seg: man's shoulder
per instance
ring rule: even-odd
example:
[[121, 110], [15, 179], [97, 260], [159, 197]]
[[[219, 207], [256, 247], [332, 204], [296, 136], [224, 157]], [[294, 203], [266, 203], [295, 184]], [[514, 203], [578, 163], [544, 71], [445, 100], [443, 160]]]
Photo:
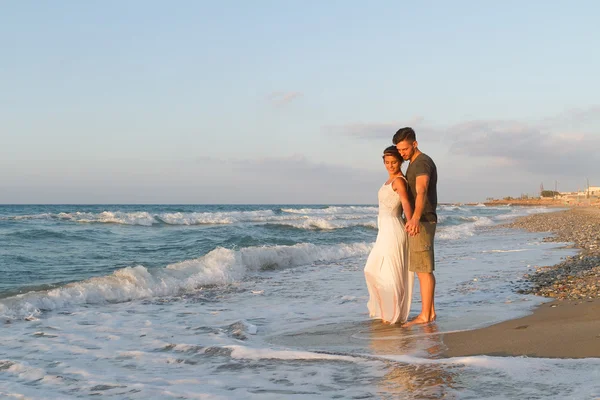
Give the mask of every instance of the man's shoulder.
[[428, 154], [422, 153], [421, 153], [412, 164], [416, 166], [421, 165], [428, 165], [433, 167], [436, 168], [436, 166], [432, 158], [427, 155]]
[[421, 155], [417, 158], [417, 162], [420, 159], [422, 159], [421, 162], [428, 163], [435, 165], [435, 164], [432, 158], [426, 154], [425, 153], [421, 153]]

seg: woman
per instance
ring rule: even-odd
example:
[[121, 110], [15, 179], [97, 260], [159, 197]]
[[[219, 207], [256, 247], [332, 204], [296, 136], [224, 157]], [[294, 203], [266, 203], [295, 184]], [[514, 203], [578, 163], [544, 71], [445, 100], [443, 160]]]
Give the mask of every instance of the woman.
[[410, 311], [414, 274], [408, 272], [407, 235], [405, 231], [402, 216], [403, 211], [406, 218], [410, 220], [413, 211], [408, 200], [406, 179], [402, 173], [401, 168], [403, 160], [395, 146], [390, 146], [384, 150], [383, 159], [389, 177], [378, 192], [379, 207], [378, 220], [378, 235], [374, 246], [368, 258], [364, 271], [370, 298], [367, 305], [369, 310], [370, 317], [381, 320], [387, 324], [404, 323], [407, 319]]

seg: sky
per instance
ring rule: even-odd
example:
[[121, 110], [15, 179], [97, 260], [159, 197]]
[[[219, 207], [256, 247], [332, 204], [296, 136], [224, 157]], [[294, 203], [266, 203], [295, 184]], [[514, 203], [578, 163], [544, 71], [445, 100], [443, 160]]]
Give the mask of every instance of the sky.
[[378, 188], [388, 178], [380, 156], [399, 127], [414, 127], [420, 150], [432, 157], [438, 168], [439, 202], [478, 202], [490, 197], [538, 195], [541, 185], [548, 190], [571, 191], [600, 185], [600, 37], [600, 3], [592, 1], [449, 1], [263, 1], [154, 1], [0, 0], [0, 203], [119, 204], [129, 203], [214, 204], [375, 204]]

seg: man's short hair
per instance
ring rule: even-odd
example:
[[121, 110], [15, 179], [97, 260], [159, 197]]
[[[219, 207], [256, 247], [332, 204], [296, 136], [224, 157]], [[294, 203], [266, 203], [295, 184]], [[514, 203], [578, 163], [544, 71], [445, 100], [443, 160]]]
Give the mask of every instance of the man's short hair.
[[405, 127], [398, 130], [393, 137], [393, 144], [395, 145], [401, 142], [406, 140], [410, 142], [411, 143], [415, 141], [416, 141], [416, 135], [414, 131], [411, 127]]

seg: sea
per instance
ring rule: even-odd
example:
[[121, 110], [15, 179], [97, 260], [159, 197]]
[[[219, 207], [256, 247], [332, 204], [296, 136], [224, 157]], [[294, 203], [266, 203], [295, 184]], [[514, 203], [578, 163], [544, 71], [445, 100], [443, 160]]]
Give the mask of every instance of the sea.
[[[525, 214], [553, 212], [557, 209], [509, 206], [447, 205], [438, 206], [439, 223], [436, 236], [436, 323], [413, 327], [387, 326], [369, 319], [366, 305], [368, 296], [362, 268], [377, 236], [377, 205], [262, 205], [0, 205], [0, 399], [488, 399], [600, 399], [600, 359], [557, 359], [481, 356], [444, 358], [444, 333], [472, 329], [523, 316], [548, 299], [519, 293], [524, 275], [576, 253], [564, 243], [544, 242], [546, 234], [507, 229], [501, 225]], [[411, 317], [421, 310], [417, 279]]]

